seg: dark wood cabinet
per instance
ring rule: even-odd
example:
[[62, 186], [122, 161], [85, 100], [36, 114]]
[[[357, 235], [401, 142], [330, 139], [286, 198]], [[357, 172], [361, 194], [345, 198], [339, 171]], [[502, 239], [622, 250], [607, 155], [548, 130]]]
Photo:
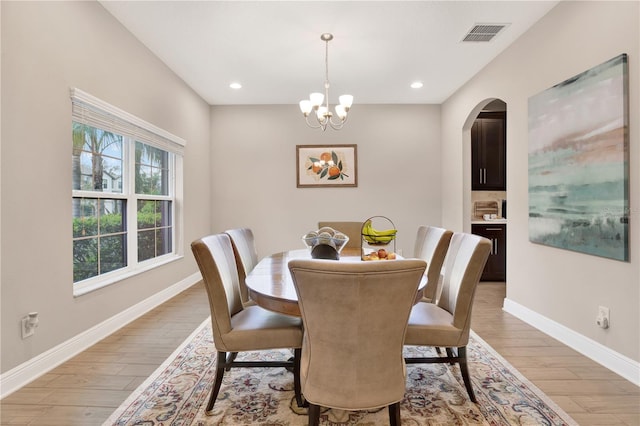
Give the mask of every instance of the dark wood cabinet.
[[479, 114], [471, 129], [472, 161], [472, 190], [506, 190], [506, 112], [485, 112]]
[[491, 250], [485, 267], [480, 281], [506, 281], [506, 224], [472, 224], [472, 233], [483, 236], [491, 241]]

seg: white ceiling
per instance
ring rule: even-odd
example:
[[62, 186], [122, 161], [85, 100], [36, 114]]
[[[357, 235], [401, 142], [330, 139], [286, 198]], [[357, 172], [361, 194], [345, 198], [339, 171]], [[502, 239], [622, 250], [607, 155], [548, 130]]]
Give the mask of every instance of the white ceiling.
[[[354, 96], [354, 104], [441, 103], [446, 99], [558, 3], [558, 1], [218, 1], [118, 1], [104, 0], [100, 3], [132, 33], [203, 98], [211, 105], [258, 104], [296, 104], [313, 91], [323, 91], [325, 43], [319, 39], [322, 33], [329, 32], [335, 35], [329, 46], [330, 103], [335, 103], [339, 94], [348, 93]], [[463, 37], [475, 24], [509, 24], [490, 42], [462, 42]], [[415, 80], [423, 81], [424, 87], [418, 90], [408, 87]], [[230, 82], [241, 82], [241, 90], [229, 89]]]

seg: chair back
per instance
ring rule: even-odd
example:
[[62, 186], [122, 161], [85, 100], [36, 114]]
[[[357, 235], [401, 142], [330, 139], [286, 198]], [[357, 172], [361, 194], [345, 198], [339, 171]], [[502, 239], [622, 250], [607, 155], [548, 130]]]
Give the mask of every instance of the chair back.
[[231, 240], [237, 268], [240, 284], [240, 290], [243, 303], [247, 303], [250, 299], [245, 282], [246, 277], [254, 268], [258, 262], [258, 256], [255, 244], [254, 234], [250, 228], [239, 228], [227, 230], [224, 232], [228, 234]]
[[212, 319], [214, 342], [223, 342], [222, 336], [232, 331], [231, 316], [243, 310], [239, 287], [239, 281], [234, 254], [230, 238], [225, 234], [218, 234], [204, 237], [191, 243], [191, 248], [203, 278], [204, 284], [208, 295]]
[[352, 221], [319, 221], [318, 224], [318, 229], [324, 227], [330, 227], [334, 229], [343, 233], [349, 237], [349, 240], [345, 246], [345, 248], [361, 248], [361, 236], [362, 222]]
[[463, 330], [463, 340], [467, 342], [470, 326], [472, 305], [475, 291], [486, 263], [492, 245], [489, 240], [481, 236], [465, 233], [453, 233], [443, 268], [443, 277], [442, 290], [437, 305], [453, 315], [453, 324], [455, 328]]
[[405, 392], [405, 369], [402, 351], [409, 314], [416, 298], [417, 289], [426, 268], [425, 262], [417, 259], [373, 262], [339, 262], [328, 260], [310, 260], [296, 259], [289, 262], [289, 267], [298, 297], [305, 332], [302, 349], [301, 374], [303, 394], [310, 403], [345, 410], [371, 409], [388, 405], [402, 400]]
[[424, 300], [428, 302], [434, 302], [438, 294], [438, 290], [440, 281], [441, 271], [453, 232], [447, 229], [431, 226], [421, 226], [418, 228], [414, 252], [414, 257], [427, 261], [427, 268], [426, 273], [428, 281], [424, 291]]

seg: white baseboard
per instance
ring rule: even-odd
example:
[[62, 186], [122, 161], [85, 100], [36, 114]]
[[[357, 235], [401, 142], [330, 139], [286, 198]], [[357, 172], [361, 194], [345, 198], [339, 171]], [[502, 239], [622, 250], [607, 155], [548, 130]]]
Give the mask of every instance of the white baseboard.
[[178, 294], [201, 280], [201, 274], [197, 272], [190, 276], [93, 327], [20, 365], [0, 375], [0, 399], [4, 398], [37, 378], [98, 342], [134, 320]]
[[570, 347], [640, 387], [640, 363], [629, 358], [550, 319], [542, 315], [505, 297], [504, 301], [503, 310], [511, 314]]

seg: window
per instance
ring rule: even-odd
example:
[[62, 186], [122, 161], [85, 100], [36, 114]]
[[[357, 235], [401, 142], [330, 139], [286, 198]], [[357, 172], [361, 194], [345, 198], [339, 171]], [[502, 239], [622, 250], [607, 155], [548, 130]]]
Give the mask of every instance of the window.
[[182, 197], [182, 152], [185, 144], [183, 140], [74, 88], [72, 92], [72, 181], [73, 267], [74, 295], [80, 295], [181, 257], [181, 246], [176, 246], [182, 227], [176, 207]]

